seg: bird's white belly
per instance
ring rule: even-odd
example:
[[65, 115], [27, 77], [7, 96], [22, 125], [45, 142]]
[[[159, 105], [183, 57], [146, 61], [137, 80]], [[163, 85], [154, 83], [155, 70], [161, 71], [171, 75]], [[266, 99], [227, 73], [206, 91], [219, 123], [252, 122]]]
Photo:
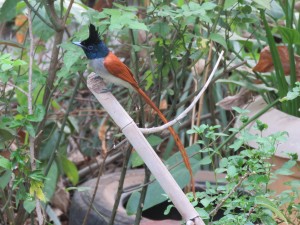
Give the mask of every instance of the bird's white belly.
[[115, 76], [114, 76], [108, 72], [104, 65], [104, 58], [100, 58], [102, 59], [96, 59], [90, 60], [89, 65], [92, 68], [94, 72], [102, 78], [106, 84], [111, 83], [112, 83], [119, 86], [123, 86], [127, 88], [132, 89], [131, 85], [127, 82], [126, 82], [119, 78]]

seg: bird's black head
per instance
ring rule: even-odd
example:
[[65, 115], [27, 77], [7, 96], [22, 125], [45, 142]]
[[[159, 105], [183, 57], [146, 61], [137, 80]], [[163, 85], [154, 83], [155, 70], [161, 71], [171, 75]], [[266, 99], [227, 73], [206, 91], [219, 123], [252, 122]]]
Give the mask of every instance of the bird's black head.
[[89, 37], [85, 40], [81, 42], [74, 42], [72, 43], [82, 48], [84, 51], [88, 59], [90, 59], [103, 58], [107, 56], [109, 52], [109, 50], [105, 44], [104, 44], [100, 38], [99, 34], [96, 28], [93, 24], [90, 24], [89, 29]]

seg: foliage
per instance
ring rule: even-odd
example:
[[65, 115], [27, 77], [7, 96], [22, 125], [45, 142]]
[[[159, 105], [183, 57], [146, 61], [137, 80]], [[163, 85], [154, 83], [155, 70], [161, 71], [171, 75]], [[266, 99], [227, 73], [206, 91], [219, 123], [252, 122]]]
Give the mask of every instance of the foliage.
[[[209, 222], [213, 218], [210, 214], [213, 205], [218, 204], [238, 183], [241, 176], [250, 175], [239, 187], [252, 195], [240, 196], [237, 190], [226, 201], [222, 208], [224, 216], [220, 223], [232, 224], [259, 219], [273, 222], [272, 213], [284, 221], [284, 217], [275, 209], [285, 203], [290, 204], [284, 216], [299, 208], [294, 202], [294, 196], [286, 192], [276, 196], [267, 191], [267, 186], [272, 178], [270, 170], [271, 166], [264, 160], [273, 156], [277, 142], [286, 135], [282, 133], [265, 138], [251, 136], [247, 131], [221, 132], [228, 126], [232, 116], [216, 107], [215, 103], [223, 98], [224, 93], [234, 94], [242, 86], [257, 92], [270, 102], [279, 97], [283, 100], [282, 109], [299, 117], [299, 86], [296, 82], [296, 72], [293, 57], [298, 51], [299, 35], [294, 8], [295, 1], [290, 1], [284, 6], [281, 1], [237, 0], [215, 1], [137, 1], [137, 5], [127, 5], [122, 1], [115, 1], [112, 7], [96, 10], [87, 6], [93, 1], [28, 1], [4, 0], [0, 9], [1, 29], [6, 30], [1, 38], [0, 71], [0, 205], [4, 212], [0, 217], [6, 223], [24, 223], [15, 219], [24, 219], [36, 210], [36, 199], [49, 203], [54, 195], [58, 180], [62, 178], [69, 189], [86, 179], [78, 170], [84, 171], [101, 150], [111, 149], [124, 137], [107, 117], [88, 91], [83, 78], [91, 72], [86, 69], [88, 64], [83, 52], [73, 45], [70, 41], [86, 39], [89, 23], [95, 24], [99, 30], [101, 37], [108, 45], [132, 70], [141, 87], [147, 91], [157, 105], [161, 105], [167, 118], [172, 118], [182, 112], [206, 79], [219, 51], [226, 50], [227, 55], [214, 80], [223, 81], [211, 84], [203, 102], [199, 104], [199, 119], [203, 113], [209, 118], [207, 124], [197, 124], [190, 130], [186, 127], [178, 130], [186, 146], [189, 135], [193, 136], [192, 145], [186, 150], [195, 155], [191, 160], [193, 168], [215, 169], [216, 173], [228, 173], [226, 186], [207, 184], [206, 192], [199, 193], [193, 204], [201, 203], [203, 207], [198, 207], [199, 214]], [[134, 95], [126, 90], [117, 88], [112, 91], [141, 126], [158, 124], [153, 115]], [[177, 153], [171, 156], [174, 146], [174, 141], [163, 136], [153, 135], [147, 139], [156, 148], [163, 149], [163, 158], [170, 169], [182, 160]], [[258, 51], [268, 44], [274, 59], [275, 73], [261, 74], [249, 71], [258, 58]], [[289, 78], [283, 74], [276, 52], [274, 36], [279, 37], [288, 46], [291, 71]], [[157, 182], [150, 185], [145, 204], [145, 209], [165, 200]], [[180, 165], [170, 171], [182, 188], [189, 182], [184, 166]], [[29, 7], [31, 11], [32, 28], [35, 39], [30, 41], [27, 35], [28, 21], [18, 25], [17, 16], [26, 15]], [[291, 167], [296, 160], [294, 155], [291, 159], [277, 174], [289, 174]], [[129, 166], [135, 167], [144, 164], [139, 157], [133, 153]], [[29, 103], [28, 86], [29, 68], [32, 69], [32, 99]], [[232, 65], [236, 65], [246, 59], [248, 69], [229, 70]], [[71, 155], [79, 149], [83, 160], [79, 162], [72, 161]], [[250, 120], [242, 109], [235, 108], [236, 113], [243, 113], [242, 120], [245, 125]], [[250, 150], [246, 144], [251, 139], [256, 141], [259, 148]], [[267, 128], [267, 124], [257, 121], [256, 125], [261, 133]], [[128, 212], [135, 214], [136, 205], [128, 204]], [[225, 140], [231, 139], [237, 132], [240, 136], [232, 144]], [[135, 193], [129, 201], [138, 203], [139, 193]], [[34, 55], [30, 55], [30, 42], [35, 44]], [[291, 182], [292, 190], [295, 194], [298, 182]], [[196, 68], [201, 60], [206, 62], [202, 69]], [[28, 111], [28, 103], [33, 104], [33, 114]], [[28, 154], [33, 147], [35, 156]], [[34, 170], [31, 161], [37, 162]], [[239, 213], [234, 213], [236, 208], [240, 209]], [[286, 26], [278, 25], [286, 21]], [[258, 79], [263, 84], [255, 84]], [[14, 37], [20, 35], [21, 39]]]
[[[263, 137], [262, 134], [269, 127], [257, 119], [255, 128], [260, 132], [255, 135], [251, 133], [246, 129], [241, 130], [238, 137], [229, 147], [235, 150], [236, 154], [226, 157], [222, 157], [219, 162], [219, 166], [214, 170], [215, 176], [225, 174], [225, 177], [216, 179], [216, 183], [212, 183], [206, 182], [205, 186], [201, 192], [197, 192], [195, 199], [192, 194], [188, 192], [187, 196], [198, 211], [200, 216], [205, 220], [207, 224], [254, 224], [258, 223], [267, 224], [275, 224], [279, 221], [289, 224], [298, 224], [299, 222], [296, 215], [300, 215], [299, 206], [295, 201], [299, 193], [299, 181], [294, 181], [287, 184], [292, 188], [288, 191], [277, 194], [270, 190], [269, 188], [276, 179], [276, 175], [290, 175], [294, 173], [292, 169], [297, 169], [297, 162], [298, 156], [290, 155], [290, 159], [280, 168], [274, 171], [272, 168], [272, 159], [280, 142], [286, 141], [289, 135], [285, 132], [281, 132]], [[213, 157], [223, 155], [217, 148], [210, 148], [217, 139], [211, 138], [209, 142], [204, 141], [198, 142], [201, 147], [200, 152], [209, 153], [206, 157], [211, 160], [206, 160], [206, 164], [213, 164]], [[221, 135], [213, 132], [214, 127], [202, 124], [200, 127], [195, 127], [187, 133], [192, 134], [196, 132], [203, 137], [215, 137]], [[245, 124], [249, 121], [245, 119], [245, 112], [240, 109], [237, 110], [244, 113], [239, 117]], [[250, 148], [248, 142], [252, 142], [251, 146], [256, 145], [256, 149]], [[166, 209], [165, 214], [168, 214], [171, 207], [171, 205]], [[286, 197], [286, 201], [282, 200]]]

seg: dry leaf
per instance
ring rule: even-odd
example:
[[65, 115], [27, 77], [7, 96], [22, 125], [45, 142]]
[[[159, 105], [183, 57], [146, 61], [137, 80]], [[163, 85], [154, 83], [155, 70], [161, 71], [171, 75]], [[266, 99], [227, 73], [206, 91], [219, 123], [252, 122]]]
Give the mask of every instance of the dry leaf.
[[252, 92], [249, 90], [245, 88], [241, 88], [241, 89], [236, 95], [232, 96], [228, 96], [223, 99], [223, 100], [220, 101], [215, 105], [219, 106], [225, 110], [232, 110], [232, 107], [240, 107], [248, 103], [249, 101], [252, 97]]
[[60, 178], [57, 184], [57, 188], [51, 201], [53, 207], [60, 209], [62, 212], [67, 213], [69, 204], [70, 196], [69, 191], [68, 193], [65, 189], [64, 183], [63, 185], [63, 180]]
[[[274, 66], [269, 46], [266, 46], [266, 47], [262, 49], [259, 60], [257, 64], [253, 69], [253, 71], [260, 72], [270, 72], [274, 70]], [[284, 72], [285, 76], [290, 74], [290, 63], [289, 59], [288, 50], [286, 46], [277, 46], [278, 53], [283, 67]], [[297, 55], [295, 55], [296, 67], [296, 72], [297, 80], [300, 81], [300, 57]]]
[[196, 63], [192, 68], [192, 72], [194, 76], [198, 76], [197, 75], [199, 76], [204, 71], [205, 65], [205, 60], [203, 59], [199, 59]]
[[16, 36], [17, 42], [22, 44], [24, 42], [27, 30], [28, 25], [26, 23], [25, 25], [23, 24], [27, 21], [27, 17], [25, 15], [21, 14], [19, 15], [17, 15], [15, 19], [15, 26], [19, 27], [21, 28], [17, 31]]
[[101, 146], [103, 155], [106, 155], [108, 150], [107, 151], [106, 142], [106, 133], [108, 126], [106, 125], [107, 119], [108, 121], [108, 116], [106, 116], [103, 122], [99, 128], [98, 131], [98, 137], [101, 142]]
[[112, 8], [112, 6], [113, 0], [99, 0], [94, 4], [93, 8], [98, 11], [100, 12], [103, 11], [104, 8]]
[[160, 103], [159, 108], [161, 111], [166, 110], [168, 108], [168, 104], [166, 99], [162, 99]]
[[68, 159], [74, 163], [74, 164], [78, 166], [78, 165], [82, 164], [85, 160], [85, 158], [83, 154], [77, 149], [72, 151], [71, 151], [69, 155], [68, 154]]

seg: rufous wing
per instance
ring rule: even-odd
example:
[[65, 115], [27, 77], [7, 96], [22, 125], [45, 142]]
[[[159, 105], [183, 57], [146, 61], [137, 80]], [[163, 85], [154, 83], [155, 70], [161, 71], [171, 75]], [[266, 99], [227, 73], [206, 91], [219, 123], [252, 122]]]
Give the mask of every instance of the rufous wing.
[[104, 64], [104, 65], [108, 72], [114, 76], [127, 82], [132, 85], [135, 89], [139, 87], [132, 73], [128, 67], [122, 62], [121, 62], [119, 58], [112, 53], [111, 52], [105, 57]]

